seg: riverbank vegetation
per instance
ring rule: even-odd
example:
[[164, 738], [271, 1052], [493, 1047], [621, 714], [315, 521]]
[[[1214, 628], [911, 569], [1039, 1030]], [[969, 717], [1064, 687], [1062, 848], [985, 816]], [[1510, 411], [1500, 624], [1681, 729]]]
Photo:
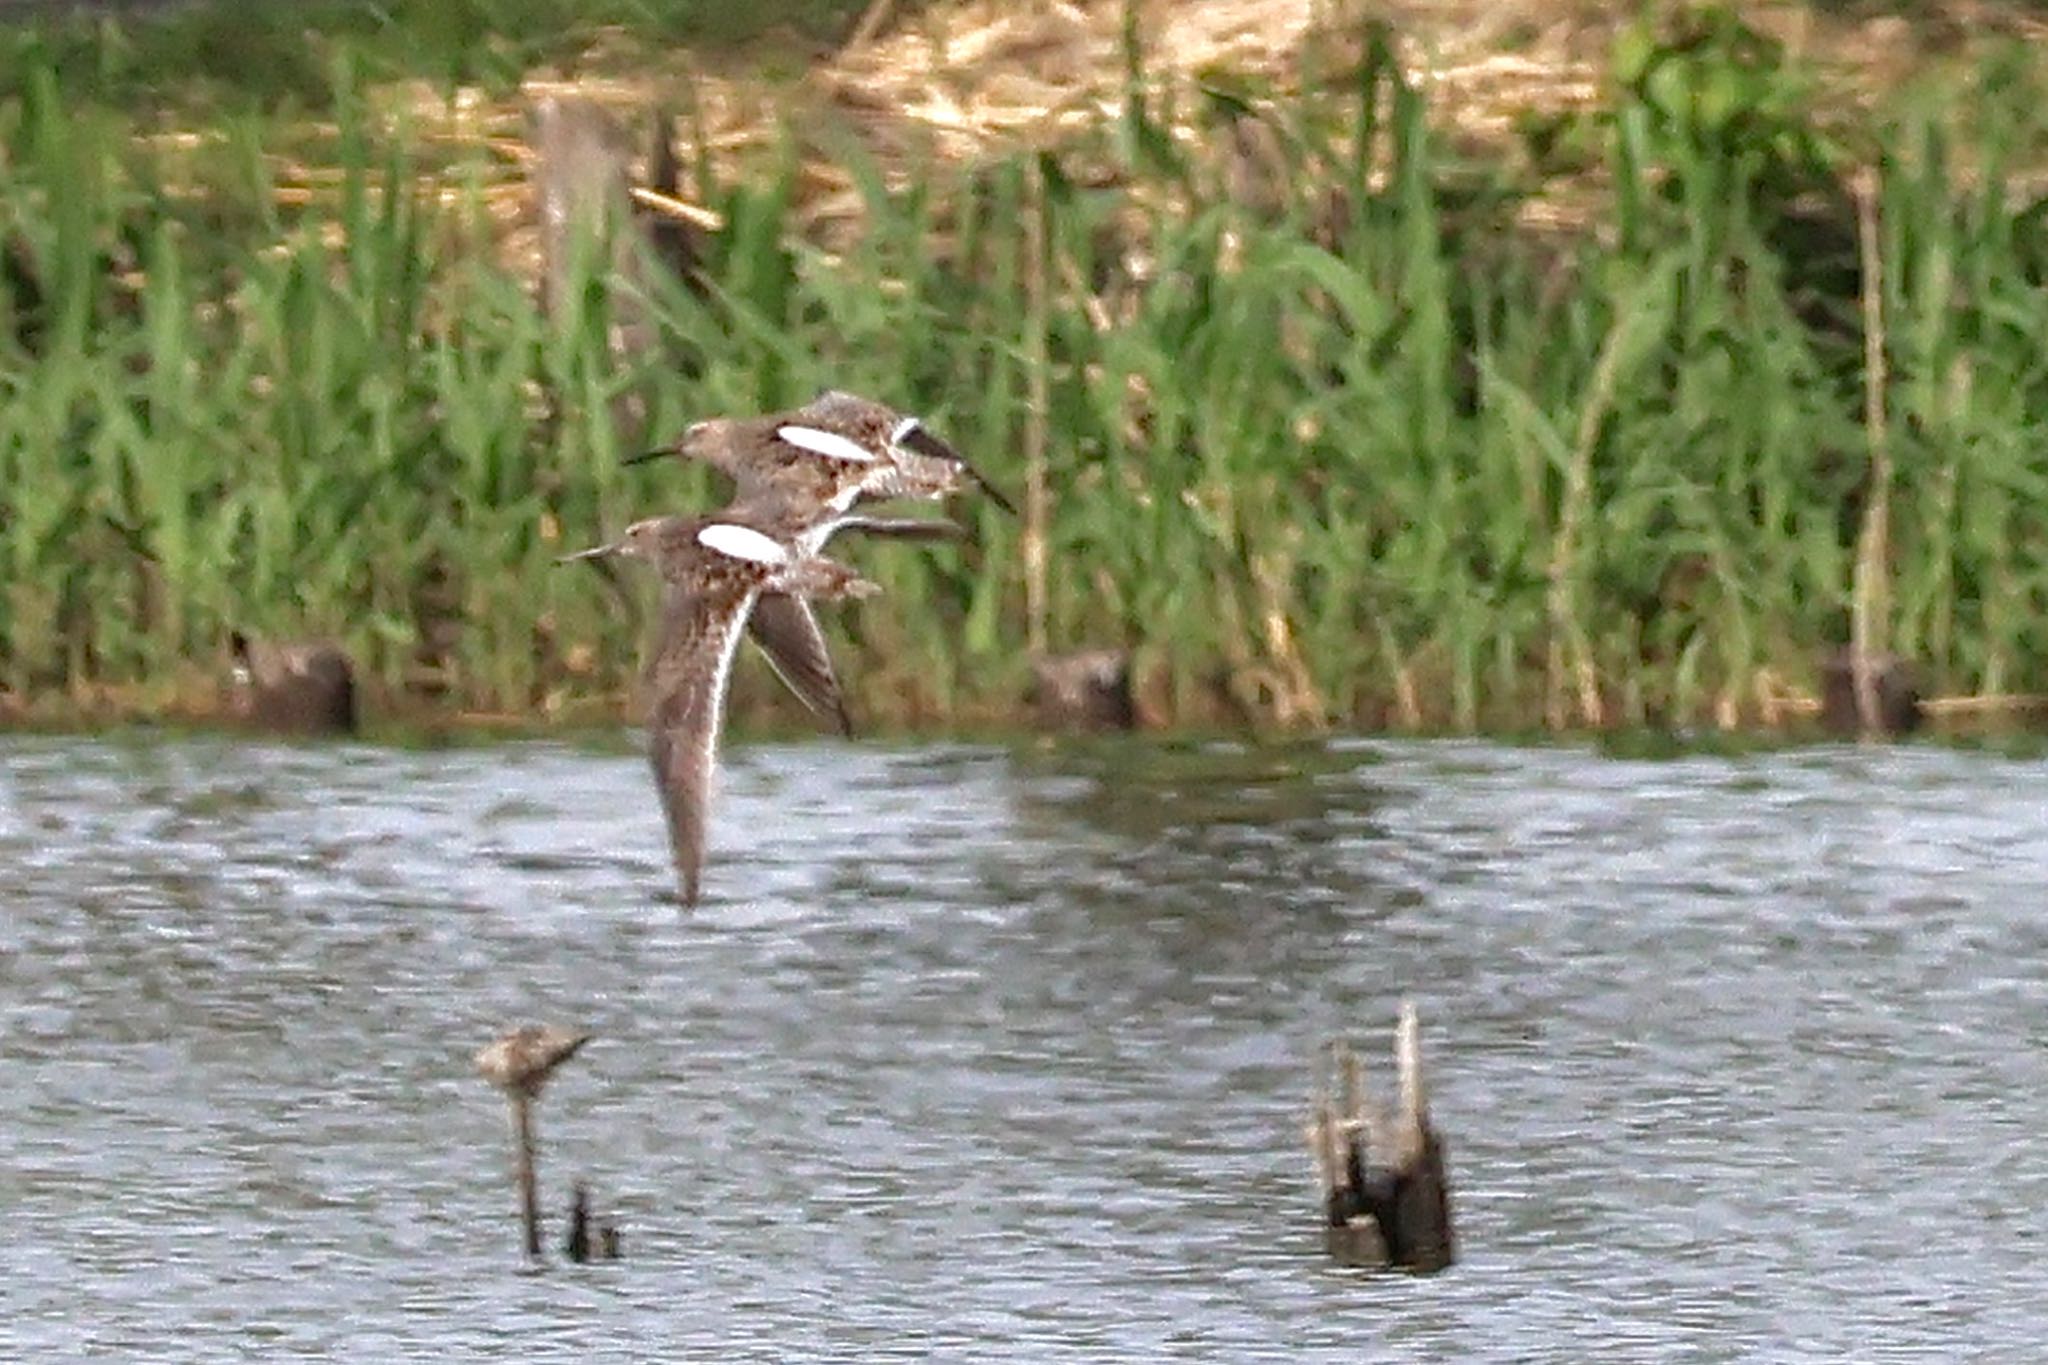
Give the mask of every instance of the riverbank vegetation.
[[[713, 484], [689, 470], [622, 470], [619, 456], [697, 415], [799, 403], [826, 385], [869, 391], [921, 412], [1027, 504], [1023, 520], [968, 502], [961, 547], [845, 546], [887, 595], [835, 616], [842, 672], [869, 725], [1001, 724], [1017, 712], [1029, 649], [1129, 644], [1152, 721], [1508, 730], [1777, 721], [1850, 636], [1918, 661], [1936, 693], [1998, 695], [2048, 688], [2048, 197], [2048, 87], [2037, 51], [1993, 42], [1878, 100], [1829, 100], [1820, 72], [1726, 10], [1683, 10], [1613, 31], [1571, 97], [1498, 110], [1475, 139], [1398, 29], [1334, 15], [1281, 61], [1187, 70], [1136, 6], [1113, 32], [1113, 100], [1080, 102], [1026, 128], [918, 136], [864, 104], [846, 72], [715, 106], [670, 54], [636, 91], [673, 112], [689, 198], [719, 214], [690, 283], [652, 275], [622, 287], [592, 251], [550, 311], [536, 292], [517, 92], [575, 85], [554, 39], [449, 40], [447, 71], [394, 70], [390, 37], [333, 31], [289, 91], [242, 99], [155, 82], [130, 21], [10, 32], [11, 87], [0, 100], [0, 708], [46, 716], [204, 712], [233, 630], [342, 639], [384, 708], [578, 721], [616, 714], [631, 690], [644, 593], [552, 559], [652, 510], [710, 505]], [[624, 309], [653, 322], [654, 346], [621, 355], [612, 326]], [[630, 26], [581, 41], [624, 71]], [[854, 14], [820, 4], [818, 33]]]

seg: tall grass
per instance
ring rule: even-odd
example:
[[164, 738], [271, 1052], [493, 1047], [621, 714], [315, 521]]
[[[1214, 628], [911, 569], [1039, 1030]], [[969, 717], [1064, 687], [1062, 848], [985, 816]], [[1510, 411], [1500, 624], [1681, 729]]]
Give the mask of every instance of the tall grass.
[[[2023, 57], [1979, 80], [1965, 117], [1935, 103], [1847, 133], [1821, 133], [1768, 55], [1714, 34], [1622, 53], [1611, 104], [1577, 128], [1612, 190], [1612, 219], [1560, 239], [1514, 225], [1528, 180], [1462, 166], [1438, 144], [1425, 102], [1374, 37], [1352, 83], [1257, 112], [1219, 98], [1213, 141], [1255, 118], [1272, 153], [1263, 196], [1233, 195], [1230, 163], [1170, 135], [1150, 95], [1061, 153], [886, 176], [850, 135], [831, 144], [867, 198], [865, 229], [834, 254], [787, 236], [798, 158], [704, 191], [730, 223], [709, 245], [704, 292], [652, 284], [662, 346], [622, 362], [606, 341], [623, 286], [588, 270], [552, 316], [484, 244], [482, 206], [425, 195], [414, 139], [369, 125], [347, 60], [330, 68], [340, 186], [311, 209], [278, 207], [252, 124], [208, 152], [206, 194], [179, 181], [199, 164], [134, 140], [125, 117], [41, 72], [0, 103], [0, 198], [10, 258], [0, 310], [0, 691], [31, 698], [136, 686], [156, 706], [206, 687], [228, 629], [341, 636], [385, 692], [478, 711], [578, 715], [627, 693], [637, 656], [637, 596], [551, 558], [651, 509], [710, 505], [701, 472], [620, 470], [617, 399], [638, 394], [658, 435], [699, 414], [798, 403], [826, 385], [872, 392], [924, 413], [1012, 491], [1040, 483], [1045, 517], [1030, 526], [968, 501], [971, 541], [954, 548], [843, 545], [888, 593], [837, 618], [843, 672], [872, 723], [1003, 719], [1022, 689], [1025, 642], [1134, 645], [1151, 707], [1169, 719], [1491, 728], [1754, 719], [1774, 678], [1798, 686], [1846, 631], [1870, 452], [1851, 176], [1874, 167], [1892, 476], [1886, 634], [1946, 691], [2009, 691], [2048, 684], [2048, 449], [2048, 205], [2012, 188], [2048, 152], [2038, 67]], [[1043, 536], [1043, 576], [1027, 591], [1026, 536]]]

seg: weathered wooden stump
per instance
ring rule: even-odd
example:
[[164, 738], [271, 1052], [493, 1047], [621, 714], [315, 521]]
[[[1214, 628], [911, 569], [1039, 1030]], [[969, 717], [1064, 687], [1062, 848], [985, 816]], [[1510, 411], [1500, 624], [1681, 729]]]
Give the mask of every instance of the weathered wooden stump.
[[[575, 284], [580, 253], [602, 246], [609, 253], [604, 263], [631, 285], [646, 285], [650, 266], [661, 268], [701, 294], [708, 288], [700, 273], [709, 233], [723, 226], [718, 214], [682, 199], [681, 170], [666, 111], [649, 110], [648, 184], [633, 183], [632, 164], [635, 152], [632, 135], [601, 107], [584, 99], [545, 95], [531, 110], [531, 134], [537, 161], [534, 182], [539, 211], [544, 266], [542, 299], [551, 312], [562, 307]], [[630, 289], [615, 301], [614, 351], [623, 352], [651, 345], [656, 330]]]
[[[655, 272], [667, 271], [701, 292], [702, 234], [718, 221], [716, 216], [679, 198], [679, 167], [665, 113], [650, 112], [653, 136], [647, 165], [655, 186], [636, 185], [632, 181], [633, 138], [604, 109], [588, 100], [546, 94], [531, 109], [532, 141], [538, 158], [533, 183], [539, 210], [543, 258], [542, 301], [550, 313], [561, 311], [592, 268], [625, 286], [610, 291], [608, 349], [621, 360], [657, 346], [660, 326], [645, 296]], [[626, 391], [613, 400], [613, 414], [627, 446], [643, 441], [646, 418], [645, 395]]]
[[560, 311], [578, 282], [575, 272], [582, 252], [603, 248], [613, 253], [609, 264], [627, 266], [627, 239], [613, 231], [630, 216], [629, 183], [630, 141], [616, 122], [600, 107], [586, 100], [545, 94], [531, 109], [532, 141], [538, 158], [533, 181], [539, 209], [543, 261], [542, 300], [549, 312]]
[[505, 1093], [510, 1104], [515, 1141], [515, 1174], [519, 1191], [525, 1248], [529, 1258], [540, 1258], [542, 1249], [536, 1162], [537, 1141], [532, 1109], [547, 1081], [560, 1066], [576, 1054], [595, 1035], [548, 1026], [526, 1026], [507, 1033], [479, 1051], [473, 1060], [482, 1075]]
[[590, 1211], [587, 1185], [579, 1180], [573, 1187], [564, 1255], [572, 1262], [582, 1264], [595, 1260], [604, 1261], [621, 1259], [620, 1232], [615, 1220], [605, 1217], [593, 1217]]
[[1403, 1002], [1394, 1050], [1400, 1094], [1400, 1111], [1389, 1120], [1366, 1093], [1361, 1062], [1341, 1040], [1334, 1048], [1338, 1095], [1333, 1099], [1319, 1079], [1306, 1134], [1318, 1168], [1325, 1218], [1325, 1245], [1332, 1256], [1344, 1264], [1398, 1268], [1429, 1274], [1453, 1264], [1455, 1248], [1444, 1145], [1429, 1119], [1417, 1014], [1413, 1002]]
[[1131, 730], [1136, 724], [1129, 651], [1121, 649], [1097, 649], [1039, 657], [1032, 662], [1032, 681], [1027, 697], [1040, 728], [1051, 730]]
[[[1889, 653], [1875, 653], [1868, 659], [1875, 704], [1875, 733], [1893, 735], [1912, 733], [1923, 721], [1918, 673], [1912, 663]], [[1845, 647], [1832, 653], [1822, 664], [1821, 724], [1832, 734], [1855, 735], [1866, 732], [1856, 692], [1854, 649]]]
[[357, 721], [353, 666], [347, 654], [337, 645], [323, 641], [282, 643], [253, 640], [238, 630], [229, 637], [234, 661], [226, 708], [232, 718], [248, 727], [288, 733], [354, 733]]

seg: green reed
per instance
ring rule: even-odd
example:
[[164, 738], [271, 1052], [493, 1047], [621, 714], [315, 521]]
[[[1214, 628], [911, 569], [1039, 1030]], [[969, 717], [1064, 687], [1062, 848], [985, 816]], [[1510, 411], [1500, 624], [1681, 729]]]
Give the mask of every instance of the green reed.
[[[1024, 640], [1134, 646], [1149, 703], [1175, 722], [1386, 723], [1471, 730], [1753, 718], [1765, 672], [1799, 686], [1845, 632], [1868, 461], [1851, 173], [1876, 166], [1893, 498], [1886, 635], [1949, 692], [2040, 689], [2048, 656], [2048, 456], [2039, 437], [2048, 413], [2048, 209], [2009, 187], [2046, 149], [2037, 64], [2022, 56], [1984, 75], [1963, 114], [1933, 102], [1877, 126], [1822, 131], [1775, 57], [1734, 32], [1619, 50], [1613, 104], [1568, 130], [1612, 185], [1612, 220], [1560, 239], [1514, 225], [1532, 176], [1449, 157], [1379, 34], [1350, 82], [1263, 108], [1217, 96], [1203, 139], [1174, 139], [1133, 40], [1130, 109], [1058, 153], [884, 175], [853, 135], [812, 130], [777, 163], [703, 189], [729, 226], [706, 244], [705, 291], [609, 279], [596, 243], [553, 314], [494, 253], [483, 221], [484, 168], [371, 124], [346, 55], [330, 68], [338, 186], [308, 207], [278, 203], [263, 151], [282, 131], [250, 118], [194, 152], [137, 141], [127, 117], [34, 70], [0, 106], [0, 197], [15, 264], [0, 281], [0, 691], [30, 699], [137, 688], [143, 707], [180, 706], [212, 685], [228, 630], [340, 636], [385, 697], [488, 712], [589, 716], [631, 688], [646, 586], [551, 561], [649, 511], [712, 505], [702, 471], [620, 468], [619, 456], [697, 415], [799, 403], [826, 385], [871, 392], [922, 413], [1016, 494], [1039, 447], [1049, 516], [1030, 527], [970, 498], [953, 509], [973, 534], [957, 547], [839, 544], [887, 593], [832, 617], [844, 673], [870, 723], [966, 723], [1010, 717], [1025, 682]], [[865, 227], [835, 254], [787, 232], [804, 153], [850, 168], [865, 200]], [[621, 359], [607, 341], [621, 308], [656, 319], [657, 346]], [[1237, 120], [1255, 120], [1267, 161], [1232, 167], [1224, 147]], [[1023, 549], [1035, 533], [1047, 552], [1042, 601], [1027, 593]]]

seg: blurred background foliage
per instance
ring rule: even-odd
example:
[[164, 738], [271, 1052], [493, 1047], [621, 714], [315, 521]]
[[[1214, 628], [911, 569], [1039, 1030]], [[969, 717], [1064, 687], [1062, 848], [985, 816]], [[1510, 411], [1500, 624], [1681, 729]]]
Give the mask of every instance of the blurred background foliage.
[[[520, 239], [527, 164], [464, 109], [517, 106], [540, 66], [569, 83], [673, 46], [743, 45], [772, 94], [859, 21], [857, 7], [802, 0], [735, 9], [713, 3], [411, 2], [52, 20], [0, 30], [0, 699], [47, 717], [205, 711], [228, 630], [332, 634], [353, 649], [387, 708], [579, 721], [614, 715], [631, 691], [643, 594], [551, 560], [647, 511], [713, 502], [701, 472], [620, 469], [619, 456], [699, 415], [794, 404], [834, 385], [920, 411], [1010, 489], [1043, 487], [1043, 515], [1021, 523], [973, 501], [955, 509], [975, 534], [960, 547], [846, 546], [888, 593], [833, 618], [843, 672], [870, 725], [1006, 725], [1018, 712], [1029, 640], [1135, 649], [1145, 711], [1158, 723], [1485, 729], [1771, 721], [1847, 633], [1852, 600], [1881, 576], [1880, 639], [1925, 665], [1938, 692], [2041, 689], [2048, 653], [2047, 109], [2039, 50], [2014, 42], [1876, 102], [1832, 101], [1818, 71], [1735, 11], [1677, 6], [1613, 28], [1592, 99], [1506, 113], [1483, 148], [1442, 115], [1391, 26], [1351, 21], [1299, 69], [1161, 74], [1141, 11], [1121, 26], [1117, 107], [970, 157], [890, 144], [795, 93], [742, 160], [717, 154], [687, 81], [653, 91], [676, 116], [688, 196], [721, 215], [688, 282], [586, 251], [552, 310]], [[1886, 453], [1881, 544], [1868, 554], [1876, 446]], [[615, 323], [652, 318], [655, 345], [622, 355]], [[809, 213], [824, 163], [844, 201], [828, 220]], [[740, 708], [789, 714], [761, 687]]]

